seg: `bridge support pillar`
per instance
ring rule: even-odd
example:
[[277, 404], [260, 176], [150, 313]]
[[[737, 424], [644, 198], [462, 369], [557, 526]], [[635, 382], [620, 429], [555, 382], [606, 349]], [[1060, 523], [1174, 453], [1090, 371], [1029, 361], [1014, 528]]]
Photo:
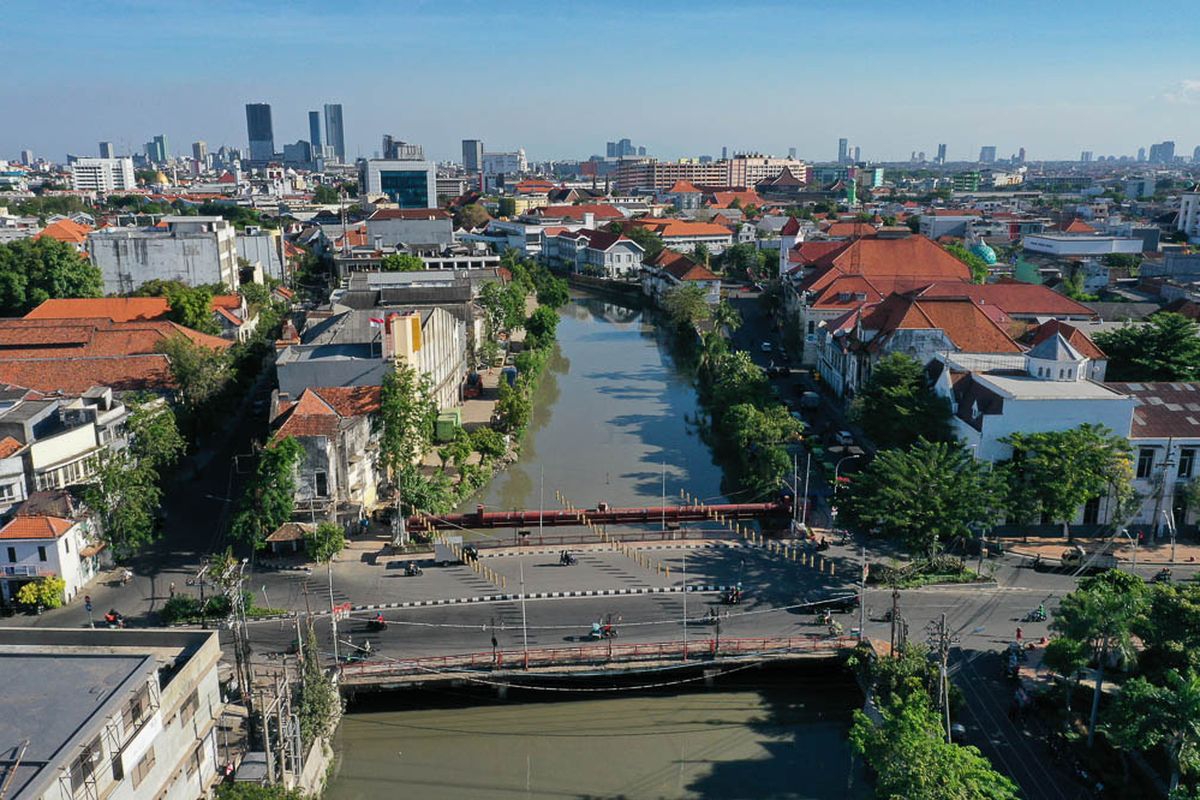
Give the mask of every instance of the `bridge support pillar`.
[[704, 670], [704, 684], [706, 688], [712, 688], [715, 684], [715, 679], [719, 672], [718, 670]]
[[502, 700], [506, 699], [508, 695], [508, 685], [498, 685], [496, 688], [497, 697]]

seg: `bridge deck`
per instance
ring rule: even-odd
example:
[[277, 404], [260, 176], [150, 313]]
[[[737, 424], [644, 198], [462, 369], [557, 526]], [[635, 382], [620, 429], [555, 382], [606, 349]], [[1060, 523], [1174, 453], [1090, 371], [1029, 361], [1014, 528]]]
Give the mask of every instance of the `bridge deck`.
[[655, 524], [674, 524], [718, 519], [731, 520], [791, 515], [790, 497], [777, 502], [668, 506], [633, 508], [617, 508], [602, 504], [594, 509], [544, 509], [501, 511], [485, 511], [482, 504], [473, 512], [436, 517], [421, 514], [408, 517], [405, 521], [410, 531], [432, 530], [481, 529], [542, 526], [574, 526], [589, 523], [603, 525]]

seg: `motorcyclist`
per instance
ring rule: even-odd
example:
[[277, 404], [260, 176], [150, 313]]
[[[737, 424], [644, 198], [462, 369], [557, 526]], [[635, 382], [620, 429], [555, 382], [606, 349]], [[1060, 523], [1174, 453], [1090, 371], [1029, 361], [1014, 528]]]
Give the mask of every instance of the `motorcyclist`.
[[594, 639], [599, 639], [602, 637], [602, 633], [601, 624], [598, 622], [593, 622], [591, 628], [590, 637]]

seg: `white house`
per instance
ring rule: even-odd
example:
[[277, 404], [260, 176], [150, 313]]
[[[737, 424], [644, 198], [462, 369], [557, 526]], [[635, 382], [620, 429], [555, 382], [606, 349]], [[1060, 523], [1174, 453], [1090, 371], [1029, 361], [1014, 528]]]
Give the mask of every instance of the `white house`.
[[664, 295], [672, 289], [682, 285], [698, 285], [704, 290], [707, 303], [714, 306], [721, 301], [721, 279], [702, 265], [698, 264], [687, 256], [665, 248], [652, 261], [647, 262], [642, 272], [642, 281], [643, 293], [660, 303]]
[[638, 243], [621, 234], [597, 230], [581, 229], [574, 231], [561, 231], [552, 236], [547, 235], [543, 248], [543, 258], [550, 264], [566, 267], [572, 272], [611, 278], [626, 278], [638, 275], [642, 266], [644, 250]]
[[59, 576], [65, 581], [64, 602], [70, 602], [102, 569], [102, 557], [107, 551], [99, 541], [90, 518], [79, 521], [44, 515], [27, 516], [17, 515], [0, 530], [0, 543], [3, 559], [0, 563], [0, 594], [7, 603], [12, 601], [22, 585], [46, 576]]

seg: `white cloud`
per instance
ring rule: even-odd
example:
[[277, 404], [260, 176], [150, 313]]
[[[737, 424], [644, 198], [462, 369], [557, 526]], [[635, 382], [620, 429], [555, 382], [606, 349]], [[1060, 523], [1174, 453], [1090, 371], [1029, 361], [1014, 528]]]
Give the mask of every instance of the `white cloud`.
[[1191, 104], [1200, 103], [1200, 79], [1186, 79], [1179, 82], [1175, 88], [1165, 93], [1164, 97], [1168, 102], [1178, 104]]

